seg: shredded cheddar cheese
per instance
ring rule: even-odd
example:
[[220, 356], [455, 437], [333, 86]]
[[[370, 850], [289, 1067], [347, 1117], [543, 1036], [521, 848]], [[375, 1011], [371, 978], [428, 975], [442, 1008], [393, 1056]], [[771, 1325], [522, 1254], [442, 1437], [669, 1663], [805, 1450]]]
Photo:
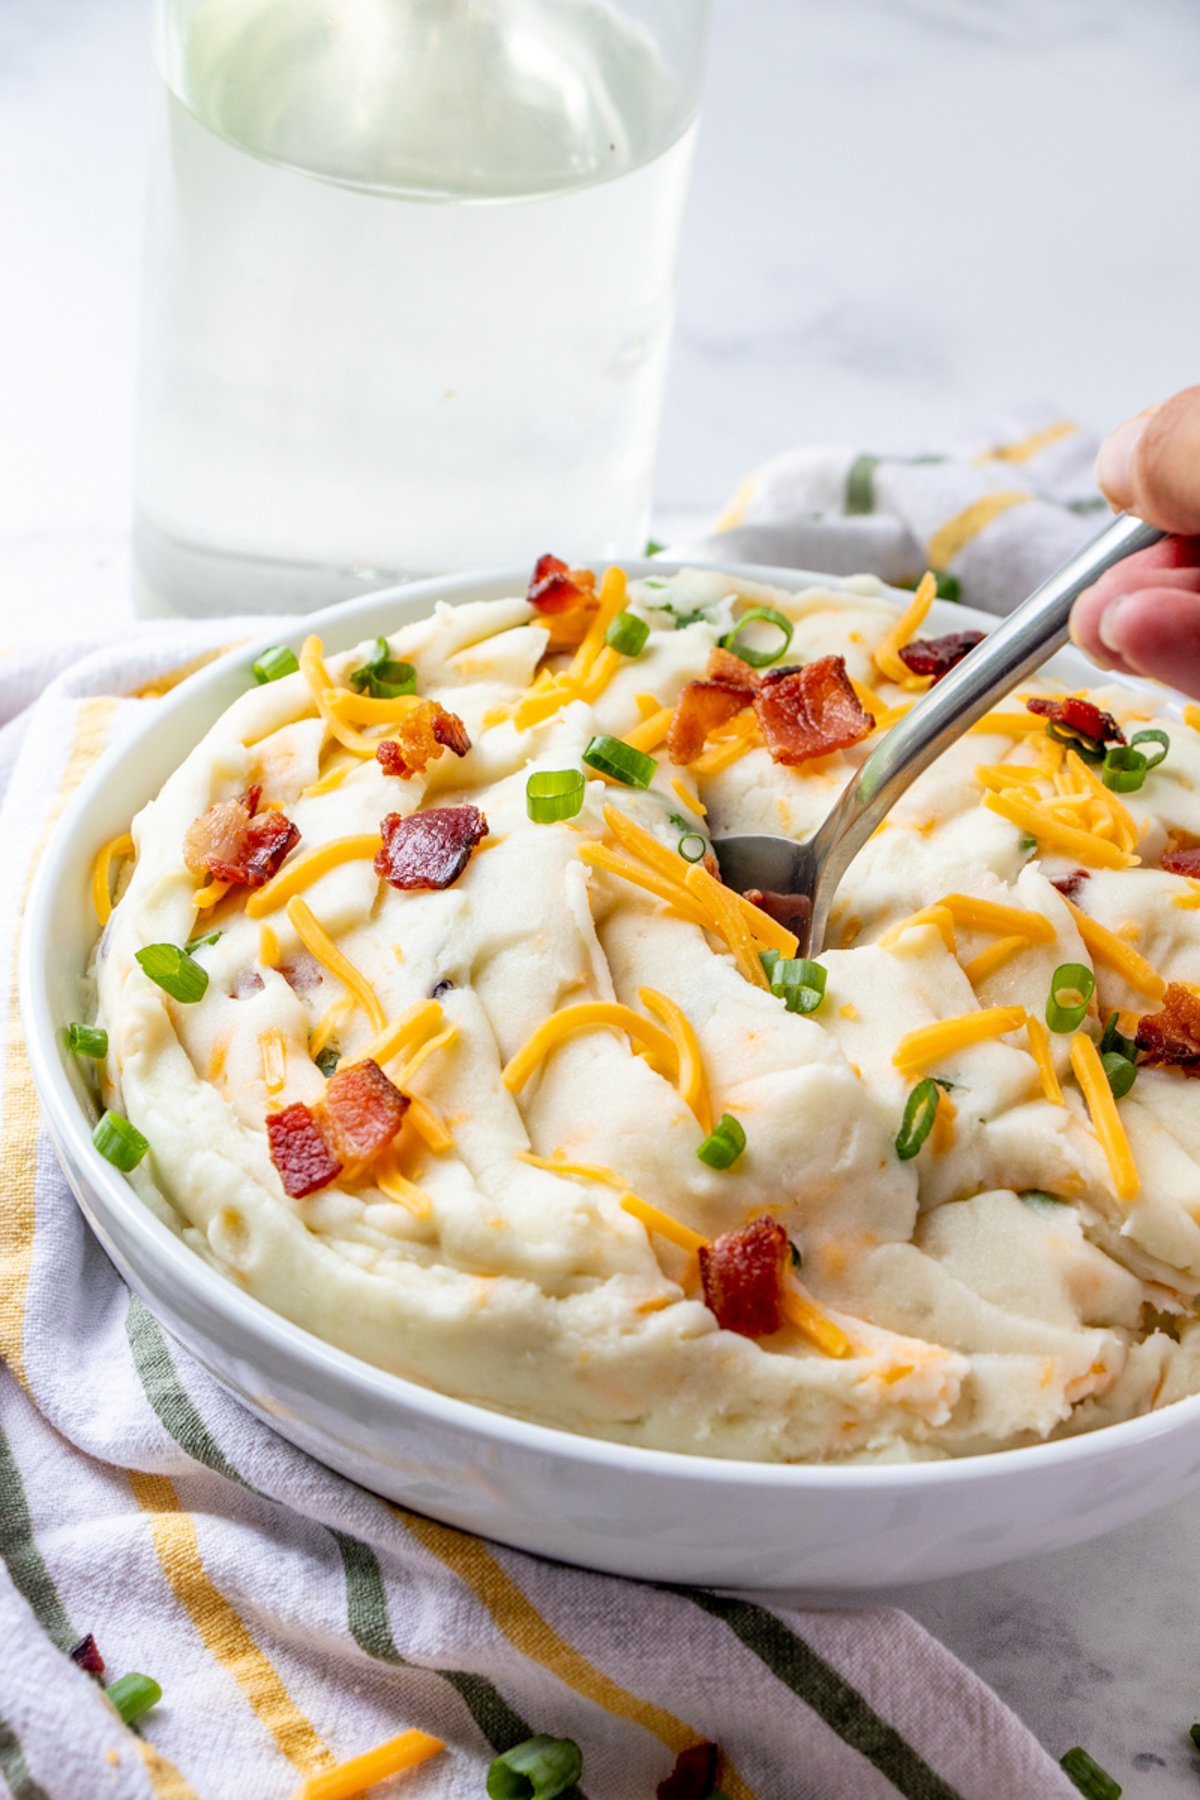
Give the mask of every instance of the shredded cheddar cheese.
[[296, 895], [287, 902], [287, 917], [306, 948], [332, 974], [338, 979], [359, 1004], [377, 1033], [382, 1033], [386, 1020], [381, 1001], [365, 977], [333, 942], [318, 922], [306, 903]]
[[987, 979], [1015, 955], [1028, 949], [1032, 941], [1029, 936], [1015, 934], [996, 939], [961, 967], [969, 982], [974, 986]]
[[984, 714], [968, 729], [969, 733], [978, 734], [1020, 736], [1031, 735], [1042, 731], [1044, 722], [1042, 717], [1026, 712], [993, 711]]
[[669, 904], [696, 925], [706, 927], [709, 923], [709, 915], [701, 908], [690, 901], [681, 885], [638, 863], [618, 855], [603, 845], [583, 844], [579, 851], [580, 860], [588, 866], [603, 869], [655, 895]]
[[341, 785], [352, 770], [360, 766], [357, 757], [346, 760], [336, 761], [327, 773], [301, 791], [301, 798], [317, 797], [336, 790]]
[[374, 758], [378, 740], [369, 739], [355, 731], [334, 712], [329, 704], [328, 695], [336, 691], [324, 661], [322, 640], [315, 635], [309, 635], [303, 644], [299, 657], [300, 669], [308, 686], [313, 703], [326, 731], [357, 756]]
[[101, 927], [105, 926], [112, 913], [112, 901], [110, 889], [110, 878], [113, 861], [133, 855], [134, 845], [132, 835], [126, 832], [110, 840], [102, 846], [94, 861], [91, 880], [91, 892], [95, 913]]
[[942, 897], [938, 904], [948, 910], [957, 925], [984, 931], [1021, 936], [1032, 942], [1052, 942], [1056, 935], [1053, 924], [1041, 914], [957, 893], [952, 893]]
[[758, 947], [738, 904], [740, 896], [736, 897], [707, 871], [700, 862], [689, 866], [685, 878], [685, 887], [710, 916], [714, 930], [724, 938], [742, 975], [752, 984], [769, 991], [770, 983], [763, 968]]
[[275, 1095], [282, 1090], [286, 1082], [286, 1041], [281, 1030], [276, 1026], [262, 1033], [259, 1041], [264, 1085], [268, 1095]]
[[849, 1337], [810, 1299], [792, 1287], [786, 1287], [781, 1298], [781, 1310], [786, 1321], [806, 1337], [827, 1356], [837, 1359], [843, 1359], [854, 1355], [854, 1346]]
[[1051, 849], [1057, 849], [1087, 867], [1122, 868], [1133, 866], [1140, 860], [1093, 833], [1065, 825], [1046, 807], [1010, 793], [985, 794], [984, 805], [1031, 835]]
[[554, 1013], [538, 1027], [523, 1046], [510, 1060], [502, 1072], [503, 1083], [510, 1092], [517, 1093], [524, 1087], [536, 1069], [554, 1050], [574, 1035], [601, 1028], [611, 1028], [625, 1032], [636, 1044], [650, 1055], [660, 1072], [668, 1072], [668, 1079], [674, 1079], [679, 1061], [671, 1035], [626, 1006], [613, 1002], [583, 1002]]
[[1200, 707], [1194, 703], [1188, 703], [1182, 709], [1182, 717], [1185, 723], [1193, 730], [1200, 731]]
[[1118, 1108], [1096, 1046], [1086, 1033], [1080, 1032], [1073, 1036], [1070, 1047], [1071, 1063], [1088, 1108], [1096, 1134], [1107, 1160], [1117, 1196], [1125, 1203], [1131, 1202], [1139, 1193], [1140, 1179]]
[[1065, 1103], [1054, 1065], [1048, 1030], [1043, 1021], [1032, 1014], [1026, 1014], [1026, 1027], [1030, 1052], [1037, 1066], [1045, 1098], [1052, 1104], [1064, 1107]]
[[396, 1084], [404, 1089], [429, 1057], [438, 1051], [451, 1045], [458, 1037], [459, 1029], [456, 1024], [450, 1024], [440, 1032], [429, 1038], [416, 1049], [404, 1064]]
[[373, 859], [383, 845], [379, 833], [366, 833], [331, 840], [291, 860], [269, 881], [249, 895], [245, 905], [246, 917], [258, 919], [282, 906], [292, 897], [330, 870], [351, 861]]
[[370, 1043], [363, 1053], [364, 1058], [373, 1060], [382, 1068], [402, 1051], [418, 1042], [440, 1026], [445, 1013], [439, 1001], [426, 999], [415, 1003]]
[[641, 1222], [647, 1231], [663, 1236], [686, 1252], [695, 1253], [708, 1242], [703, 1236], [665, 1214], [660, 1209], [630, 1191], [622, 1196], [620, 1203], [622, 1209]]
[[673, 708], [663, 708], [657, 712], [649, 716], [639, 725], [624, 733], [623, 741], [631, 747], [644, 752], [651, 752], [665, 739], [673, 712]]
[[351, 688], [328, 688], [324, 696], [329, 712], [341, 720], [361, 723], [398, 724], [423, 703], [418, 695], [412, 694], [388, 698], [377, 698], [358, 693]]
[[671, 777], [670, 782], [672, 790], [685, 808], [699, 818], [704, 818], [707, 814], [707, 806], [687, 786], [685, 782], [679, 777]]
[[706, 1134], [712, 1130], [713, 1117], [700, 1048], [693, 1026], [679, 1005], [666, 995], [645, 986], [637, 990], [640, 1003], [667, 1028], [674, 1042], [678, 1061], [678, 1085], [681, 1096], [695, 1116], [702, 1131]]
[[445, 1153], [454, 1147], [454, 1138], [439, 1115], [429, 1102], [418, 1096], [409, 1094], [409, 1106], [405, 1117], [430, 1150], [438, 1154]]
[[516, 1159], [535, 1167], [572, 1178], [596, 1182], [626, 1192], [629, 1182], [605, 1166], [571, 1162], [558, 1153], [552, 1158], [544, 1158], [529, 1152], [516, 1152]]
[[953, 915], [943, 902], [925, 908], [897, 922], [882, 934], [878, 941], [879, 947], [888, 950], [896, 949], [904, 935], [912, 929], [924, 926], [932, 926], [939, 932], [948, 951], [952, 956], [958, 951]]
[[403, 1206], [417, 1218], [426, 1219], [433, 1213], [433, 1202], [426, 1192], [402, 1173], [398, 1166], [394, 1145], [374, 1162], [371, 1174], [372, 1183], [388, 1198]]
[[330, 1005], [309, 1038], [309, 1053], [314, 1061], [329, 1044], [340, 1027], [353, 1011], [355, 1003], [350, 995], [342, 995]]
[[211, 910], [222, 900], [233, 884], [224, 880], [210, 879], [207, 884], [195, 893], [193, 903], [197, 910]]
[[260, 926], [259, 939], [259, 960], [264, 967], [271, 968], [277, 966], [280, 956], [280, 948], [276, 934], [271, 926], [264, 924]]
[[444, 1749], [443, 1741], [420, 1730], [408, 1730], [369, 1751], [306, 1779], [294, 1792], [291, 1800], [356, 1800], [363, 1790], [430, 1759]]
[[1129, 985], [1156, 1002], [1161, 1001], [1168, 985], [1147, 960], [1123, 940], [1083, 912], [1074, 902], [1064, 896], [1064, 900], [1071, 914], [1077, 929], [1094, 962], [1100, 962], [1122, 976]]
[[970, 1014], [937, 1022], [910, 1032], [901, 1039], [893, 1057], [893, 1064], [905, 1076], [921, 1075], [956, 1051], [1018, 1029], [1025, 1024], [1026, 1012], [1022, 1006], [985, 1008]]
[[879, 642], [874, 652], [875, 663], [885, 677], [903, 685], [911, 678], [911, 672], [897, 654], [914, 636], [924, 622], [936, 597], [937, 585], [935, 576], [928, 570], [923, 576], [909, 605]]

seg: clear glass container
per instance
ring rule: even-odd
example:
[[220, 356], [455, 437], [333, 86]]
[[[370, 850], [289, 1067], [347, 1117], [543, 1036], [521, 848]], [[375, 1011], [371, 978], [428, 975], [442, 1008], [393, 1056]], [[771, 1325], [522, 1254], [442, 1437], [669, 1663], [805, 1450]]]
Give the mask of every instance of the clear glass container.
[[139, 610], [193, 614], [304, 609], [412, 574], [534, 557], [548, 548], [573, 558], [635, 552], [644, 540], [673, 306], [674, 267], [694, 145], [709, 0], [159, 0], [156, 115], [145, 263], [135, 541]]

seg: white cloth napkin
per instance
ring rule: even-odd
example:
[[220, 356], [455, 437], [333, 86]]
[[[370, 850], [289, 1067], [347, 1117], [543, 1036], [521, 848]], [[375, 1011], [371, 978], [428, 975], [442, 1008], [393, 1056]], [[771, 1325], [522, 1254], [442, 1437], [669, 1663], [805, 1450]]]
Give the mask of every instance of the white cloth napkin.
[[[721, 1789], [733, 1800], [1069, 1800], [1075, 1791], [1053, 1760], [988, 1688], [904, 1614], [884, 1608], [813, 1611], [767, 1606], [753, 1596], [669, 1590], [576, 1571], [475, 1539], [383, 1502], [308, 1458], [250, 1416], [172, 1340], [122, 1284], [78, 1213], [41, 1126], [10, 984], [30, 874], [66, 796], [156, 699], [128, 697], [223, 641], [253, 634], [252, 620], [215, 626], [155, 626], [69, 653], [13, 653], [0, 661], [0, 842], [0, 967], [9, 972], [0, 1084], [0, 1783], [15, 1800], [286, 1800], [302, 1778], [414, 1726], [445, 1739], [446, 1752], [388, 1787], [388, 1795], [481, 1800], [492, 1756], [536, 1731], [575, 1738], [585, 1754], [580, 1800], [650, 1800], [685, 1745], [713, 1739], [723, 1748]], [[131, 1731], [66, 1652], [91, 1631], [113, 1677], [138, 1669], [160, 1680], [164, 1699]]]

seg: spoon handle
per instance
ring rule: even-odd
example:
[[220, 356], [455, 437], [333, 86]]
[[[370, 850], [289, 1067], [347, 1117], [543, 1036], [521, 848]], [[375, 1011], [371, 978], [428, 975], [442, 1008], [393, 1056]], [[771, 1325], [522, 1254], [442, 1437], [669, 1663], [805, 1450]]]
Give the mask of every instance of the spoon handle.
[[1067, 640], [1070, 610], [1077, 597], [1112, 565], [1158, 541], [1165, 533], [1130, 515], [1120, 514], [1000, 623], [969, 655], [945, 676], [882, 738], [821, 828], [813, 844], [820, 871], [814, 902], [813, 940], [822, 940], [829, 903], [846, 867], [907, 787], [959, 736]]

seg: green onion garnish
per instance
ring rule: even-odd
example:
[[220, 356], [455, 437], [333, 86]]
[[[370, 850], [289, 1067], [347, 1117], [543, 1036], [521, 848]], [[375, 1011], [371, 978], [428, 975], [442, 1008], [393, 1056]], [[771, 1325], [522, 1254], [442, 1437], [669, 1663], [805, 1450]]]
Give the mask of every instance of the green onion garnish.
[[645, 647], [649, 634], [649, 624], [627, 610], [616, 615], [605, 632], [605, 643], [624, 657], [637, 657]]
[[223, 934], [222, 930], [215, 930], [205, 935], [190, 940], [184, 947], [186, 954], [191, 955], [199, 948], [215, 944]]
[[1100, 773], [1103, 784], [1112, 791], [1120, 793], [1136, 792], [1142, 787], [1149, 765], [1147, 756], [1130, 745], [1116, 745], [1108, 750]]
[[809, 959], [779, 957], [769, 972], [771, 992], [784, 1000], [787, 1011], [803, 1014], [814, 1012], [820, 1005], [825, 995], [827, 972], [821, 964]]
[[1060, 1765], [1074, 1785], [1087, 1800], [1121, 1800], [1123, 1788], [1080, 1747], [1076, 1746], [1067, 1752], [1060, 1760]]
[[92, 1140], [95, 1148], [118, 1169], [127, 1173], [137, 1166], [149, 1148], [148, 1140], [120, 1114], [106, 1110], [93, 1129]]
[[1038, 846], [1038, 841], [1035, 835], [1024, 833], [1020, 835], [1019, 844], [1019, 848], [1024, 852], [1031, 852], [1036, 850]]
[[[766, 667], [780, 660], [791, 644], [794, 626], [780, 611], [768, 606], [757, 606], [744, 613], [732, 631], [719, 638], [720, 646], [730, 651], [753, 668]], [[738, 642], [740, 634], [754, 622], [763, 622], [775, 627], [782, 635], [778, 646], [769, 650], [757, 650]]]
[[678, 840], [677, 849], [679, 854], [687, 863], [697, 863], [702, 861], [708, 850], [707, 840], [698, 832], [687, 832]]
[[1119, 1099], [1125, 1096], [1133, 1086], [1137, 1073], [1136, 1065], [1131, 1060], [1116, 1052], [1109, 1052], [1102, 1055], [1101, 1062], [1114, 1098]]
[[794, 1240], [789, 1239], [789, 1248], [791, 1268], [798, 1273], [803, 1269], [803, 1256], [801, 1251]]
[[1058, 743], [1075, 750], [1085, 762], [1092, 764], [1102, 763], [1105, 759], [1105, 750], [1103, 744], [1087, 735], [1059, 725], [1057, 721], [1049, 720], [1045, 728], [1047, 735]]
[[1067, 963], [1059, 966], [1054, 972], [1045, 1011], [1046, 1024], [1054, 1033], [1066, 1033], [1076, 1030], [1082, 1023], [1095, 988], [1095, 977], [1091, 970], [1083, 965]]
[[958, 578], [952, 574], [944, 571], [935, 571], [936, 591], [937, 598], [954, 603], [961, 602], [961, 584]]
[[1193, 1745], [1200, 1751], [1200, 1723], [1191, 1725], [1189, 1732]]
[[658, 762], [647, 754], [610, 735], [602, 734], [591, 738], [581, 758], [584, 763], [628, 786], [644, 789], [648, 787], [658, 767]]
[[651, 558], [662, 553], [666, 546], [653, 538], [647, 538], [643, 552], [644, 558]]
[[1133, 748], [1144, 743], [1156, 743], [1161, 747], [1157, 756], [1151, 756], [1146, 752], [1146, 773], [1156, 768], [1165, 760], [1170, 748], [1170, 738], [1166, 732], [1158, 728], [1148, 728], [1134, 733], [1130, 740], [1130, 747]]
[[102, 1060], [107, 1054], [108, 1040], [107, 1032], [102, 1028], [90, 1027], [73, 1021], [67, 1028], [67, 1046], [74, 1054]]
[[329, 1079], [336, 1070], [340, 1061], [340, 1052], [334, 1045], [326, 1045], [316, 1056], [314, 1060], [322, 1075]]
[[1113, 1052], [1131, 1061], [1136, 1061], [1137, 1046], [1135, 1040], [1123, 1035], [1118, 1028], [1119, 1013], [1114, 1010], [1110, 1015], [1099, 1043], [1100, 1056]]
[[294, 651], [288, 647], [279, 645], [268, 648], [252, 665], [252, 672], [257, 683], [267, 684], [299, 670], [299, 663]]
[[1065, 1200], [1045, 1190], [1033, 1189], [1021, 1191], [1020, 1197], [1022, 1201], [1037, 1208], [1058, 1207], [1068, 1204]]
[[769, 949], [759, 953], [760, 961], [769, 981], [773, 979], [775, 969], [781, 959], [779, 950]]
[[582, 1773], [583, 1759], [579, 1746], [572, 1740], [540, 1734], [506, 1751], [492, 1762], [487, 1775], [486, 1789], [489, 1800], [554, 1800], [577, 1782]]
[[365, 663], [349, 674], [350, 685], [357, 691], [373, 698], [389, 699], [412, 694], [416, 692], [417, 672], [415, 666], [407, 661], [390, 660], [387, 640], [380, 636], [374, 642], [371, 654]]
[[183, 949], [176, 945], [165, 943], [148, 945], [134, 954], [146, 975], [177, 1001], [188, 1004], [197, 1002], [203, 998], [209, 984], [209, 973]]
[[712, 1169], [721, 1170], [729, 1168], [744, 1151], [746, 1144], [745, 1132], [739, 1121], [725, 1112], [697, 1150], [697, 1157]]
[[147, 1711], [162, 1699], [161, 1686], [153, 1679], [141, 1673], [129, 1672], [106, 1686], [105, 1692], [126, 1725], [132, 1725]]
[[528, 817], [535, 823], [549, 823], [574, 817], [581, 809], [585, 792], [585, 778], [578, 769], [557, 771], [542, 771], [531, 774], [527, 780], [526, 799]]
[[909, 1160], [917, 1155], [933, 1127], [940, 1098], [940, 1088], [933, 1078], [925, 1078], [913, 1088], [906, 1103], [900, 1130], [895, 1139], [895, 1149], [899, 1160]]

